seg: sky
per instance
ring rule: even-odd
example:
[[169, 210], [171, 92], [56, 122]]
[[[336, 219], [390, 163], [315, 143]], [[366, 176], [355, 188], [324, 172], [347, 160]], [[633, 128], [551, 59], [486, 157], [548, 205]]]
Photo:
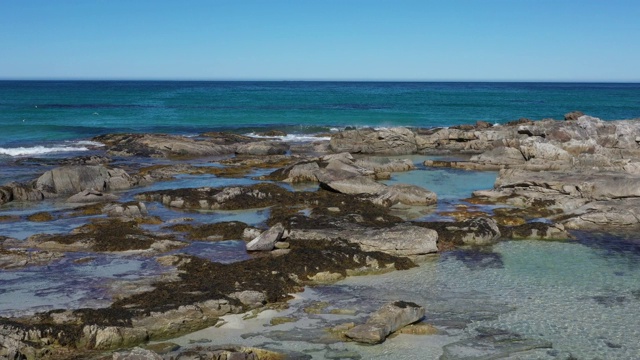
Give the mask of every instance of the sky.
[[406, 81], [595, 81], [640, 82], [640, 1], [634, 0], [230, 0], [0, 0], [0, 79], [119, 79], [212, 80], [325, 80]]

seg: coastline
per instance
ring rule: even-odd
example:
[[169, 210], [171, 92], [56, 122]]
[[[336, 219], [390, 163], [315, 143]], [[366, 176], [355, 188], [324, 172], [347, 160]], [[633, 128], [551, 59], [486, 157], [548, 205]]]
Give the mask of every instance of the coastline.
[[[606, 122], [579, 114], [567, 114], [567, 120], [522, 121], [496, 126], [484, 122], [438, 129], [364, 128], [342, 131], [314, 142], [284, 142], [278, 138], [257, 138], [228, 133], [208, 133], [195, 137], [155, 134], [114, 134], [91, 139], [105, 145], [91, 155], [51, 161], [35, 181], [2, 186], [2, 203], [19, 205], [25, 212], [9, 213], [1, 219], [6, 225], [64, 223], [58, 234], [39, 234], [37, 226], [21, 240], [2, 237], [2, 263], [5, 270], [52, 265], [74, 254], [87, 254], [73, 261], [78, 267], [109, 255], [148, 259], [166, 269], [136, 278], [136, 264], [129, 276], [133, 280], [113, 283], [110, 307], [56, 309], [2, 319], [3, 353], [53, 357], [94, 356], [192, 332], [217, 324], [227, 314], [285, 306], [291, 295], [309, 286], [333, 283], [351, 275], [384, 273], [411, 268], [453, 251], [477, 247], [488, 249], [505, 240], [523, 239], [565, 241], [573, 236], [568, 230], [631, 232], [639, 226], [635, 213], [640, 150], [635, 137], [639, 121]], [[425, 185], [384, 182], [401, 174], [445, 168], [461, 169], [465, 171], [499, 171], [494, 189], [480, 189], [467, 199], [446, 199], [446, 204]], [[215, 251], [208, 260], [195, 245], [242, 239], [248, 248], [260, 244], [248, 257], [231, 254], [227, 264], [216, 263]], [[203, 176], [205, 183], [225, 179], [226, 185], [211, 187], [196, 182], [185, 188], [174, 187], [171, 182], [186, 176], [191, 182]], [[521, 339], [526, 346], [499, 350], [524, 352], [553, 346], [533, 339]], [[66, 199], [67, 206], [37, 209], [37, 205]], [[335, 334], [332, 341], [345, 342], [346, 327]], [[237, 212], [227, 221], [219, 221], [218, 212]], [[422, 154], [425, 160], [403, 160], [403, 156]], [[298, 182], [308, 190], [295, 191]], [[419, 324], [431, 326], [427, 317]], [[31, 170], [43, 169], [41, 162]], [[167, 187], [153, 188], [166, 182]]]

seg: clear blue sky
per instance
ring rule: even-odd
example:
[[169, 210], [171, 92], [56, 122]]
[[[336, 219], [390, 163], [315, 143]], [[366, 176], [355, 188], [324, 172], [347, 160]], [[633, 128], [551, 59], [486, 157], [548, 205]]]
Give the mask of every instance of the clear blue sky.
[[640, 0], [355, 0], [202, 0], [0, 0], [0, 79], [183, 79], [204, 80], [227, 79], [252, 80], [407, 80], [640, 81]]

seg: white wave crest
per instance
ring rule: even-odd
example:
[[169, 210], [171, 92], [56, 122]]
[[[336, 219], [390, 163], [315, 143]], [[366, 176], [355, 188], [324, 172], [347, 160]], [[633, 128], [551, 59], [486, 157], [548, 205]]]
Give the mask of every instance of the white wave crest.
[[35, 146], [33, 147], [28, 147], [6, 148], [0, 148], [0, 154], [12, 156], [28, 156], [45, 154], [52, 153], [67, 152], [88, 151], [89, 149], [85, 147], [69, 146], [54, 146], [50, 147], [40, 146]]
[[247, 133], [246, 136], [257, 138], [266, 139], [278, 139], [284, 142], [309, 142], [326, 140], [330, 140], [330, 137], [309, 135], [297, 134], [288, 134], [284, 136], [266, 136], [258, 135], [254, 133]]
[[79, 141], [71, 142], [76, 145], [86, 146], [97, 147], [101, 147], [106, 146], [102, 143], [88, 140], [81, 140], [83, 141]]

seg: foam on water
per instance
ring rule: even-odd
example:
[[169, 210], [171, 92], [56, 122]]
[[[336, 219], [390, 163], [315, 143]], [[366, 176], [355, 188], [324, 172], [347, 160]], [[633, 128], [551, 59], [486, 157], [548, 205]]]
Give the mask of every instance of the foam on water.
[[27, 156], [40, 155], [54, 153], [67, 152], [71, 152], [88, 151], [90, 148], [79, 146], [56, 146], [48, 147], [38, 145], [40, 146], [27, 147], [5, 148], [0, 148], [0, 154], [2, 154], [15, 157], [20, 156]]
[[264, 139], [276, 139], [280, 140], [284, 142], [294, 142], [292, 143], [306, 142], [323, 141], [323, 140], [327, 141], [331, 139], [330, 137], [317, 136], [304, 134], [289, 134], [282, 136], [266, 136], [260, 135], [253, 133], [244, 134], [247, 136]]

